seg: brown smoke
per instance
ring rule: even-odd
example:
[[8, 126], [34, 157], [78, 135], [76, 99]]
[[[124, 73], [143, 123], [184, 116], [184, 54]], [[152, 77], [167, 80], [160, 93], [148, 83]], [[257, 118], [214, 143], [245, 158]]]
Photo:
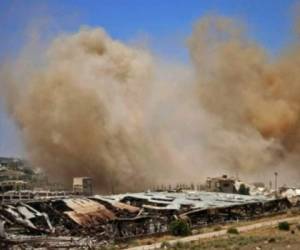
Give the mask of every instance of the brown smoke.
[[[299, 56], [300, 52], [298, 44], [292, 45], [277, 58], [270, 61], [266, 52], [254, 42], [246, 38], [242, 28], [229, 19], [218, 17], [207, 17], [195, 26], [193, 35], [189, 40], [190, 54], [195, 67], [199, 89], [200, 100], [203, 106], [221, 120], [222, 126], [226, 131], [234, 133], [236, 138], [248, 138], [242, 143], [238, 143], [240, 147], [235, 156], [237, 167], [242, 168], [250, 167], [255, 169], [277, 164], [281, 157], [287, 157], [291, 154], [299, 152], [300, 125], [299, 121], [300, 101], [300, 73], [299, 69], [300, 63]], [[257, 145], [255, 154], [248, 150], [249, 145], [254, 137]], [[247, 154], [252, 158], [252, 163], [247, 166], [247, 162], [241, 160], [240, 156]], [[261, 161], [264, 157], [266, 161]], [[244, 148], [248, 151], [243, 152]]]
[[12, 72], [6, 72], [10, 79], [6, 78], [10, 88], [15, 87], [8, 99], [11, 103], [10, 107], [14, 117], [21, 127], [30, 158], [35, 164], [45, 169], [53, 175], [70, 180], [72, 176], [78, 176], [87, 175], [95, 178], [97, 186], [102, 189], [109, 189], [111, 185], [118, 186], [120, 181], [122, 186], [129, 188], [135, 186], [136, 182], [140, 184], [145, 181], [144, 175], [151, 176], [144, 163], [148, 149], [144, 142], [143, 123], [143, 99], [147, 93], [147, 86], [151, 80], [152, 74], [152, 57], [144, 51], [129, 48], [118, 42], [113, 40], [101, 29], [90, 30], [84, 29], [78, 33], [70, 36], [63, 36], [54, 40], [46, 51], [45, 64], [39, 67], [18, 72], [18, 63], [7, 68]]
[[16, 61], [5, 64], [1, 70], [1, 83], [10, 113], [21, 129], [28, 156], [32, 162], [52, 175], [69, 183], [73, 176], [93, 176], [98, 189], [105, 192], [132, 190], [145, 187], [158, 182], [198, 181], [209, 175], [220, 174], [224, 171], [237, 172], [247, 175], [266, 172], [282, 167], [286, 171], [298, 173], [294, 165], [298, 160], [300, 132], [299, 120], [300, 94], [299, 48], [297, 44], [290, 47], [278, 58], [270, 60], [263, 48], [246, 38], [244, 31], [231, 20], [218, 17], [206, 17], [198, 22], [188, 42], [193, 66], [163, 61], [155, 57], [147, 50], [127, 45], [112, 39], [101, 29], [81, 29], [78, 33], [59, 36], [47, 46], [28, 45]]

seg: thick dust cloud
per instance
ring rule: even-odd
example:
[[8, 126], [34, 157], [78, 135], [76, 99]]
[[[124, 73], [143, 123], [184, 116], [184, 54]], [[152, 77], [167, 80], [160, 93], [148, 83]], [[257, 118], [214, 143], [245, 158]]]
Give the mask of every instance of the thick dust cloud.
[[[239, 169], [251, 169], [258, 172], [263, 171], [269, 166], [273, 168], [298, 155], [300, 151], [299, 145], [300, 127], [299, 119], [300, 97], [299, 45], [297, 40], [289, 47], [284, 49], [279, 57], [271, 59], [263, 48], [246, 37], [243, 29], [232, 20], [218, 17], [207, 17], [195, 25], [193, 34], [189, 41], [190, 54], [194, 65], [197, 78], [199, 97], [202, 106], [220, 120], [221, 125], [227, 133], [234, 133], [236, 142], [238, 144], [237, 151], [233, 151], [232, 160], [232, 165]], [[284, 172], [297, 168], [296, 163], [289, 162]], [[227, 144], [231, 139], [225, 137], [223, 143]], [[245, 161], [244, 156], [248, 156], [249, 160]], [[230, 148], [226, 146], [224, 152]]]
[[232, 20], [218, 17], [205, 17], [198, 22], [187, 42], [192, 64], [166, 61], [156, 57], [147, 49], [128, 45], [113, 39], [101, 28], [84, 28], [73, 34], [62, 34], [45, 46], [26, 46], [16, 59], [1, 66], [1, 93], [6, 99], [9, 112], [20, 128], [28, 157], [34, 165], [43, 169], [54, 178], [62, 180], [69, 184], [74, 176], [92, 176], [98, 190], [105, 192], [117, 192], [142, 189], [157, 183], [169, 183], [199, 181], [210, 175], [226, 173], [232, 175], [238, 173], [245, 176], [258, 175], [283, 168], [287, 176], [298, 176], [297, 166], [300, 134], [299, 117], [300, 98], [299, 47], [296, 43], [285, 50], [280, 57], [271, 60], [263, 48], [247, 38], [243, 29]]

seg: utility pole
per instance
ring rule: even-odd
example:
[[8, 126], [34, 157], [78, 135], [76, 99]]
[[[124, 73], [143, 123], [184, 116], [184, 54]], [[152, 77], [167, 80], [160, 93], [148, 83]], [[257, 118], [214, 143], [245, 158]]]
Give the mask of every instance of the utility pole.
[[274, 173], [275, 177], [275, 197], [277, 198], [278, 197], [277, 190], [277, 179], [278, 173], [276, 172]]

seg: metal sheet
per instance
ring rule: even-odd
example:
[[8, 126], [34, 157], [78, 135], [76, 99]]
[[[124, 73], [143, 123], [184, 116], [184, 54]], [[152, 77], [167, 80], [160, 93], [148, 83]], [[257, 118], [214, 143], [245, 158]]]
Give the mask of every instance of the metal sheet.
[[114, 219], [115, 217], [114, 213], [105, 208], [106, 207], [94, 201], [88, 199], [82, 198], [76, 198], [74, 199], [64, 199], [65, 204], [73, 211], [66, 211], [65, 214], [76, 223], [83, 226], [85, 225], [92, 224], [94, 223], [103, 221], [103, 222]]

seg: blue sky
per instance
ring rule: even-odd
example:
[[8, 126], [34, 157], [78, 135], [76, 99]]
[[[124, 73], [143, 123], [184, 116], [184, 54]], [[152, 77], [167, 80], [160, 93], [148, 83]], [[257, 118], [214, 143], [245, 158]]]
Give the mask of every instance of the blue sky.
[[[271, 55], [276, 55], [284, 45], [291, 40], [291, 31], [293, 27], [293, 15], [295, 15], [295, 8], [300, 2], [293, 0], [99, 0], [95, 1], [81, 0], [62, 0], [40, 1], [26, 0], [22, 1], [0, 0], [0, 63], [7, 57], [17, 54], [26, 37], [26, 32], [32, 24], [42, 23], [44, 33], [50, 36], [60, 32], [74, 32], [81, 26], [85, 25], [93, 27], [102, 26], [114, 38], [128, 42], [146, 38], [154, 52], [162, 56], [185, 61], [188, 57], [184, 45], [185, 38], [191, 33], [193, 23], [204, 15], [211, 14], [221, 15], [235, 18], [246, 25], [249, 36], [267, 49]], [[0, 99], [0, 155], [13, 155], [22, 153], [22, 148], [18, 132], [14, 124], [4, 111], [3, 103]]]

